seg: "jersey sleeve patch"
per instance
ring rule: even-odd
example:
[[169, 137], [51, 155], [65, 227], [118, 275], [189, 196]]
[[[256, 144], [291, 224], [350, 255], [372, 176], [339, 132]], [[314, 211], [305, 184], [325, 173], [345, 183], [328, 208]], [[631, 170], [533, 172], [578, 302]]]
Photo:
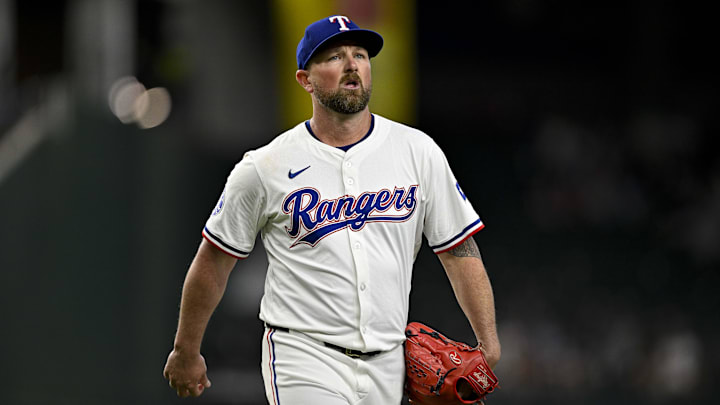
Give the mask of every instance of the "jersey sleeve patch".
[[227, 254], [234, 257], [238, 259], [243, 259], [248, 257], [249, 253], [235, 248], [225, 242], [210, 231], [206, 226], [202, 232], [202, 236], [209, 242], [217, 248], [221, 250]]
[[225, 204], [225, 197], [226, 189], [224, 189], [218, 202], [217, 203], [215, 208], [212, 213], [212, 216], [217, 216], [222, 210]]
[[433, 249], [434, 253], [439, 254], [450, 250], [460, 245], [471, 236], [479, 231], [484, 228], [484, 224], [482, 222], [480, 218], [478, 219], [466, 227], [459, 233], [448, 240], [438, 245], [430, 246], [431, 249]]

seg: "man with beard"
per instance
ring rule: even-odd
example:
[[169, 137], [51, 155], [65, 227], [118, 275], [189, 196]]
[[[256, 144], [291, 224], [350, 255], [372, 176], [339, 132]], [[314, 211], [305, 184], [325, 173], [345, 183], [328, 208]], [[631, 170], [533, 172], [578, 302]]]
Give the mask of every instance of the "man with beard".
[[187, 275], [182, 294], [179, 324], [173, 348], [163, 373], [180, 397], [200, 395], [210, 384], [199, 345], [210, 317], [221, 298], [235, 261], [249, 256], [259, 231], [269, 262], [259, 316], [266, 326], [262, 341], [262, 372], [268, 401], [272, 404], [398, 404], [402, 401], [405, 372], [403, 345], [407, 323], [413, 264], [424, 235], [445, 269], [457, 299], [492, 367], [500, 358], [492, 290], [473, 235], [484, 225], [461, 189], [439, 147], [424, 133], [371, 113], [368, 107], [372, 86], [370, 58], [376, 56], [383, 46], [383, 38], [374, 31], [361, 29], [346, 16], [331, 16], [309, 25], [297, 48], [297, 82], [309, 93], [313, 107], [313, 117], [282, 134], [264, 147], [247, 153], [230, 174], [224, 190], [203, 231], [204, 238]]

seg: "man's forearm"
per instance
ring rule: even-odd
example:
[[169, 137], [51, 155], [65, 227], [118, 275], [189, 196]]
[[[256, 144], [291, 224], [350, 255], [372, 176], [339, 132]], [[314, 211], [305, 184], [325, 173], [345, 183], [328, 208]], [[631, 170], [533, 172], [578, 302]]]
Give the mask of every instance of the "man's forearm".
[[446, 271], [459, 304], [469, 321], [478, 340], [483, 346], [488, 356], [488, 360], [492, 366], [499, 360], [500, 352], [500, 345], [497, 334], [494, 300], [492, 287], [475, 242], [470, 238], [467, 242], [452, 251], [440, 254], [439, 257]]
[[177, 332], [174, 345], [176, 350], [199, 352], [204, 333], [211, 316], [224, 294], [229, 274], [236, 260], [228, 256], [203, 241], [194, 260], [191, 265], [184, 283], [180, 308], [180, 314]]

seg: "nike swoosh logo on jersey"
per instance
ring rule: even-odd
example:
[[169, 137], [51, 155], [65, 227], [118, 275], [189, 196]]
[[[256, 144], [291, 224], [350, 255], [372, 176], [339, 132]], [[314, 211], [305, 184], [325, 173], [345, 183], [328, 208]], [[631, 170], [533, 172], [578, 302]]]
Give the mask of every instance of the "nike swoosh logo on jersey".
[[288, 175], [289, 178], [292, 179], [301, 173], [311, 167], [310, 166], [310, 165], [298, 171], [293, 173], [292, 170], [289, 170]]

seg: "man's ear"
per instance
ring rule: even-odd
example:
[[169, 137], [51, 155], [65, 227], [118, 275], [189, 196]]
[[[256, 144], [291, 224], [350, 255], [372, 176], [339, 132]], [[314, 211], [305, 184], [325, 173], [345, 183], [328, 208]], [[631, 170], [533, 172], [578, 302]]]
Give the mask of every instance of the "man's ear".
[[313, 87], [309, 80], [309, 72], [306, 70], [300, 69], [296, 71], [296, 79], [299, 84], [309, 93], [313, 93]]

